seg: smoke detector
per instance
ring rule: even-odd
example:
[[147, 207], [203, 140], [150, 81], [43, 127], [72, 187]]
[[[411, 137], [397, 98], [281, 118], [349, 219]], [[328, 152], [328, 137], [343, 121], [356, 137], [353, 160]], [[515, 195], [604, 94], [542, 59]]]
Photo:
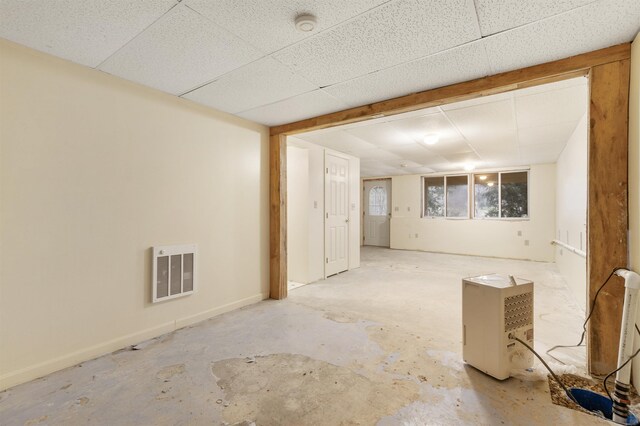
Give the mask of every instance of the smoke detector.
[[314, 30], [316, 26], [317, 21], [315, 16], [310, 14], [304, 14], [296, 17], [295, 20], [295, 26], [298, 31], [303, 32], [310, 32]]

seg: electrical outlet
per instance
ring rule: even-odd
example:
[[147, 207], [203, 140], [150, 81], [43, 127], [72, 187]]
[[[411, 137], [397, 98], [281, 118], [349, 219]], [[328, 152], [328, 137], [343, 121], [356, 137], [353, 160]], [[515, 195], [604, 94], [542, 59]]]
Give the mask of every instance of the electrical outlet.
[[316, 201], [313, 202], [314, 209], [317, 209], [318, 207], [318, 202]]
[[517, 233], [518, 236], [522, 236], [522, 231], [520, 230], [518, 230]]
[[399, 211], [399, 207], [397, 205], [394, 209], [394, 211], [398, 212]]
[[529, 240], [524, 240], [524, 244], [525, 246], [529, 246]]
[[408, 213], [410, 211], [410, 207], [408, 205], [407, 209]]
[[417, 233], [415, 233], [415, 238], [418, 238], [419, 236], [419, 234]]

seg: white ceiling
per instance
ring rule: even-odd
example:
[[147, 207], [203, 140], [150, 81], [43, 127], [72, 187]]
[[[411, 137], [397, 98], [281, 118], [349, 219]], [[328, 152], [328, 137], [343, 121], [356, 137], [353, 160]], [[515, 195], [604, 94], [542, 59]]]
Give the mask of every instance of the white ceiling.
[[[350, 154], [361, 159], [361, 177], [385, 176], [424, 173], [462, 171], [467, 163], [478, 169], [489, 169], [555, 162], [587, 110], [588, 98], [588, 86], [586, 77], [581, 77], [545, 85], [450, 104], [409, 113], [300, 134], [289, 138], [292, 143], [304, 146], [308, 142]], [[439, 135], [439, 143], [428, 146], [423, 143], [424, 137], [433, 134]]]
[[[640, 8], [637, 0], [538, 0], [534, 1], [500, 0], [287, 0], [165, 0], [143, 1], [119, 0], [0, 0], [0, 37], [179, 96], [268, 125], [276, 125], [415, 92], [553, 60], [630, 41], [640, 29]], [[309, 34], [295, 31], [293, 19], [302, 12], [316, 14], [318, 28]]]

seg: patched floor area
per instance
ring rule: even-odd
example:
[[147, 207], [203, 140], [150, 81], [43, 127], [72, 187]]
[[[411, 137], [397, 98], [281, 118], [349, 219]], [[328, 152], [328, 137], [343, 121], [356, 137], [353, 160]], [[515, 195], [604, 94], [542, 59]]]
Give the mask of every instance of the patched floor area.
[[[287, 301], [265, 301], [159, 337], [132, 348], [121, 350], [0, 393], [0, 416], [2, 425], [99, 425], [198, 425], [203, 424], [312, 425], [523, 424], [607, 424], [603, 420], [551, 403], [546, 371], [538, 362], [532, 371], [516, 371], [513, 378], [500, 382], [463, 363], [461, 356], [461, 278], [490, 273], [510, 274], [535, 281], [535, 348], [542, 353], [555, 344], [574, 344], [580, 336], [582, 315], [554, 264], [403, 251], [363, 247], [361, 268], [292, 290]], [[576, 367], [549, 362], [558, 373], [584, 374], [584, 349], [568, 353]]]

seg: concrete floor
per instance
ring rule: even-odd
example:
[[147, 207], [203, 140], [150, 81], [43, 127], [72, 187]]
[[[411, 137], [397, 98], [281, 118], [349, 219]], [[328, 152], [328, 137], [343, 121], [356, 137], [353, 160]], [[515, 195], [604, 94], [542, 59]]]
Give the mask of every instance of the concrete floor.
[[[475, 425], [608, 424], [601, 419], [551, 404], [545, 370], [538, 362], [532, 372], [522, 371], [502, 383], [464, 364], [461, 359], [461, 278], [495, 272], [526, 278], [535, 281], [536, 348], [542, 352], [554, 344], [571, 344], [578, 340], [583, 316], [553, 264], [392, 250], [366, 247], [362, 251], [362, 268], [293, 290], [286, 301], [265, 301], [140, 344], [138, 350], [127, 349], [95, 359], [0, 393], [0, 423], [7, 425], [201, 425], [222, 424], [293, 425], [388, 425], [471, 424]], [[569, 355], [579, 367], [567, 367], [551, 363], [559, 372], [584, 373], [584, 350], [579, 348]]]

